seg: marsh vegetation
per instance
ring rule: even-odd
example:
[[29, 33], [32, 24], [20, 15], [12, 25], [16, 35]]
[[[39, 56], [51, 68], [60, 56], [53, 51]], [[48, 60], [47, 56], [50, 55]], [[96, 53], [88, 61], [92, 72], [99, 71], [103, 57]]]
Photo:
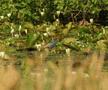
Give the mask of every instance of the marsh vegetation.
[[0, 70], [0, 90], [107, 90], [108, 88], [107, 84], [108, 82], [108, 73], [106, 70], [105, 72], [104, 65], [105, 61], [104, 60], [104, 52], [100, 53], [94, 53], [90, 55], [86, 56], [78, 55], [69, 55], [59, 56], [55, 58], [53, 57], [55, 56], [50, 57], [50, 59], [48, 59], [48, 55], [47, 52], [42, 52], [44, 53], [35, 53], [34, 55], [26, 57], [27, 58], [22, 58], [23, 62], [23, 63], [18, 64], [16, 59], [12, 57], [9, 61], [3, 60], [1, 58], [0, 63], [1, 61]]
[[108, 90], [108, 85], [107, 87], [108, 79], [108, 0], [0, 0], [0, 90]]

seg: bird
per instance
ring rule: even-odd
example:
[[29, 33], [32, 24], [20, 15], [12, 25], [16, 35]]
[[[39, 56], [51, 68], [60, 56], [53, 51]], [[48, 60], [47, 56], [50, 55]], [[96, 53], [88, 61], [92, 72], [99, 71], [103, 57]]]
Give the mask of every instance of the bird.
[[57, 41], [57, 39], [52, 39], [51, 42], [49, 42], [46, 46], [45, 44], [45, 48], [47, 48], [51, 49], [55, 47], [56, 47]]

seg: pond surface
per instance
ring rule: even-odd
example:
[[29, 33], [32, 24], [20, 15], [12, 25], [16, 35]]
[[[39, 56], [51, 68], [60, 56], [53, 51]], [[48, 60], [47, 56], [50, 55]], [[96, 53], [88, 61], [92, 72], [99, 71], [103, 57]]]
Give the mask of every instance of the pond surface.
[[[103, 59], [103, 57], [96, 54], [90, 55], [84, 55], [81, 53], [72, 53], [71, 55], [61, 54], [49, 54], [49, 52], [38, 52], [34, 51], [32, 52], [22, 51], [18, 51], [16, 52], [8, 52], [4, 54], [6, 54], [4, 59], [3, 56], [0, 60], [0, 90], [79, 90], [80, 87], [81, 89], [82, 90], [87, 90], [87, 88], [90, 88], [90, 90], [100, 90], [101, 87], [102, 89], [101, 90], [108, 90], [108, 88], [106, 85], [107, 82], [108, 84], [108, 79], [107, 72], [108, 68], [107, 67], [108, 63], [107, 62], [104, 64], [103, 60], [98, 61], [100, 60], [98, 59]], [[84, 82], [85, 84], [86, 85], [83, 84], [79, 82]], [[91, 84], [90, 82], [91, 81], [95, 84]], [[101, 77], [104, 77], [102, 80]], [[105, 86], [107, 89], [104, 88]], [[99, 82], [101, 83], [96, 83]], [[104, 86], [103, 84], [104, 82]]]

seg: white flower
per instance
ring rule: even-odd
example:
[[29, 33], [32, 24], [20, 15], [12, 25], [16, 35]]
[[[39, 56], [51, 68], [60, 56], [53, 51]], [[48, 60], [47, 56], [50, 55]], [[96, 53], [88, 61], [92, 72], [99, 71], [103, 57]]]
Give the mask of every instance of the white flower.
[[1, 58], [5, 57], [5, 52], [0, 52], [0, 56]]
[[27, 35], [28, 30], [27, 32], [27, 29], [24, 30]]
[[48, 33], [45, 33], [42, 35], [47, 36], [48, 36]]
[[103, 33], [104, 34], [106, 34], [106, 32], [105, 28], [102, 27]]
[[56, 19], [57, 22], [59, 22], [59, 19]]
[[103, 27], [106, 29], [108, 29], [108, 26]]
[[42, 46], [41, 44], [37, 44], [34, 46], [36, 46], [39, 51], [40, 51], [40, 50]]
[[14, 33], [14, 29], [12, 29], [11, 32], [12, 35]]
[[0, 52], [0, 57], [5, 59], [9, 59], [9, 56], [4, 52]]
[[14, 31], [13, 27], [11, 27], [11, 34], [13, 34], [15, 30]]
[[37, 48], [41, 47], [41, 44], [36, 44]]
[[44, 13], [44, 12], [40, 12], [40, 13], [43, 17]]
[[11, 13], [8, 13], [7, 16], [10, 17], [11, 15]]
[[49, 31], [49, 28], [47, 26], [46, 31]]
[[60, 12], [60, 11], [56, 11], [56, 12], [59, 16]]
[[46, 30], [47, 34], [48, 33], [50, 28], [47, 27]]
[[19, 29], [19, 31], [21, 31], [21, 27], [22, 28], [20, 24]]
[[66, 54], [69, 55], [70, 55], [70, 49], [68, 49], [70, 48], [66, 49]]
[[50, 34], [50, 28], [47, 27], [46, 30], [47, 34]]
[[42, 8], [43, 12], [45, 11], [44, 7], [43, 10]]
[[19, 38], [19, 35], [17, 34], [13, 35], [17, 38]]
[[90, 23], [93, 23], [93, 18], [91, 18], [90, 21]]
[[46, 26], [45, 22], [43, 25], [44, 26]]
[[1, 19], [4, 19], [4, 16], [0, 16]]

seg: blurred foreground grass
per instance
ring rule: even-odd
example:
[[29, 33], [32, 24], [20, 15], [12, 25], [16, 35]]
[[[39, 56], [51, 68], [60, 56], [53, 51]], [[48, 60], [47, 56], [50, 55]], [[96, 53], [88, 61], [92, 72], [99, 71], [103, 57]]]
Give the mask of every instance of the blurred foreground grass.
[[70, 55], [66, 55], [61, 58], [58, 59], [53, 57], [54, 61], [52, 60], [46, 60], [47, 56], [48, 56], [47, 52], [42, 52], [44, 53], [35, 53], [37, 54], [23, 59], [22, 64], [18, 66], [11, 62], [15, 62], [15, 58], [11, 57], [9, 61], [1, 59], [0, 62], [9, 62], [6, 64], [7, 63], [0, 65], [0, 90], [108, 90], [108, 85], [107, 87], [108, 79], [108, 72], [107, 72], [103, 70], [104, 58], [104, 53], [99, 53], [101, 54], [95, 53], [94, 53], [86, 57], [82, 58], [80, 56]]

